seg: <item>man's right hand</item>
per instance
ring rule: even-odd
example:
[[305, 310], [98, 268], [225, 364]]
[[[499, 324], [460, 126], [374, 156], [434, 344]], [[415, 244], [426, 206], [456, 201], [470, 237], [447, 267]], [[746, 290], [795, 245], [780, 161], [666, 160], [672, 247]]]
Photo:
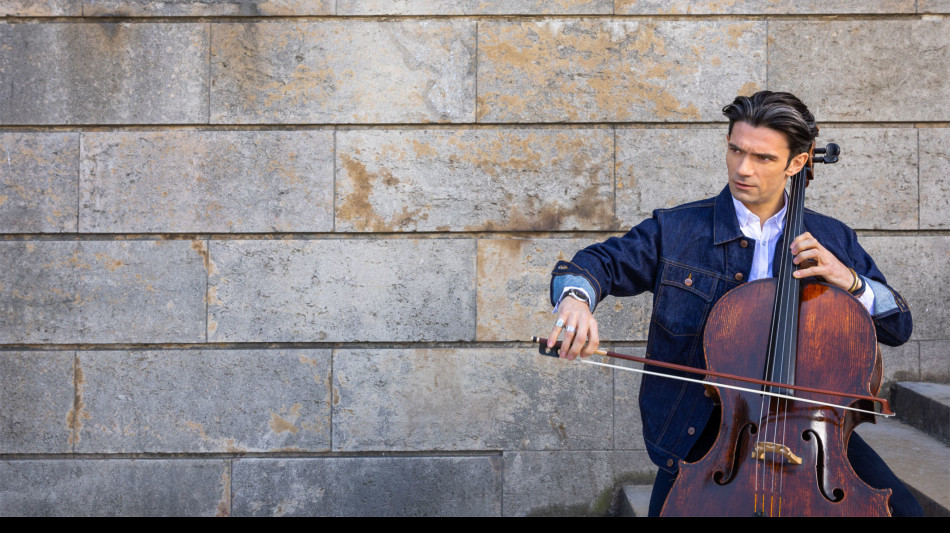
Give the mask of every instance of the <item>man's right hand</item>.
[[564, 335], [563, 340], [559, 353], [559, 357], [574, 360], [577, 356], [586, 357], [592, 355], [599, 345], [599, 337], [597, 323], [587, 304], [571, 297], [566, 297], [561, 301], [558, 311], [558, 320], [563, 322], [563, 327], [555, 326], [548, 337], [548, 348], [553, 347], [563, 329]]

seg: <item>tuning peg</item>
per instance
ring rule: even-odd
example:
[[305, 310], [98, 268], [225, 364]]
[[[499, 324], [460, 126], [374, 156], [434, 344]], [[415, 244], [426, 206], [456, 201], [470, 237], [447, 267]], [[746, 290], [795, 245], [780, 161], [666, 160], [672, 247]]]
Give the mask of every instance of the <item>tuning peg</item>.
[[813, 161], [816, 163], [823, 163], [830, 164], [835, 163], [838, 161], [840, 153], [840, 146], [834, 143], [829, 143], [823, 148], [815, 148], [814, 153], [816, 154], [825, 154], [821, 157], [815, 157]]

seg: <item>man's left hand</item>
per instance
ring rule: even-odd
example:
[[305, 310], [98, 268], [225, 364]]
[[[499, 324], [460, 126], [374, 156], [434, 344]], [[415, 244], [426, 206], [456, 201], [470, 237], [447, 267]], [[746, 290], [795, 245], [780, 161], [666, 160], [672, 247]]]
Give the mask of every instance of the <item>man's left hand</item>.
[[843, 264], [829, 251], [825, 248], [809, 233], [805, 232], [794, 239], [791, 248], [791, 252], [794, 256], [793, 263], [799, 266], [798, 270], [792, 273], [795, 278], [802, 278], [814, 276], [822, 278], [828, 283], [847, 290], [853, 286], [854, 278], [849, 268]]

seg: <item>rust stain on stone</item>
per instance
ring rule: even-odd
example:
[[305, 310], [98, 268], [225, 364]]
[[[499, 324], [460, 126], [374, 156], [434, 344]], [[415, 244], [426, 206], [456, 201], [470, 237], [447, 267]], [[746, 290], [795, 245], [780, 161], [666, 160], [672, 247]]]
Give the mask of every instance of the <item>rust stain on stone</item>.
[[339, 219], [351, 222], [357, 231], [387, 231], [413, 229], [417, 226], [418, 220], [426, 220], [429, 216], [422, 212], [422, 208], [410, 210], [404, 205], [401, 211], [394, 213], [388, 221], [374, 210], [371, 200], [375, 185], [381, 181], [383, 185], [391, 188], [398, 184], [399, 180], [387, 169], [382, 169], [378, 174], [370, 172], [365, 164], [352, 158], [349, 154], [341, 154], [343, 168], [351, 183], [352, 191], [344, 196], [343, 200], [337, 211]]
[[278, 414], [271, 411], [271, 419], [269, 426], [274, 433], [278, 434], [289, 431], [290, 433], [295, 434], [300, 430], [294, 423], [300, 416], [300, 411], [302, 408], [302, 404], [296, 403], [289, 409], [288, 417], [292, 418], [294, 422], [289, 421]]
[[196, 240], [191, 242], [191, 249], [196, 251], [202, 258], [204, 267], [206, 271], [209, 271], [210, 265], [210, 257], [207, 245], [204, 241]]
[[226, 467], [222, 474], [220, 483], [221, 493], [221, 497], [218, 503], [215, 516], [220, 517], [226, 517], [230, 516], [231, 510], [231, 477], [229, 467]]
[[125, 264], [120, 260], [114, 259], [106, 254], [102, 253], [95, 253], [94, 256], [97, 260], [105, 266], [108, 270], [114, 272]]
[[84, 420], [88, 420], [92, 417], [85, 410], [85, 405], [83, 400], [83, 396], [85, 381], [83, 372], [77, 356], [75, 361], [74, 384], [75, 388], [73, 408], [67, 413], [67, 428], [70, 432], [68, 442], [69, 446], [74, 446], [80, 442], [81, 438], [81, 432]]
[[7, 195], [0, 195], [0, 206], [1, 206], [7, 201], [8, 197]]
[[742, 96], [750, 96], [760, 90], [758, 83], [753, 81], [750, 81], [746, 83], [739, 89], [738, 94]]

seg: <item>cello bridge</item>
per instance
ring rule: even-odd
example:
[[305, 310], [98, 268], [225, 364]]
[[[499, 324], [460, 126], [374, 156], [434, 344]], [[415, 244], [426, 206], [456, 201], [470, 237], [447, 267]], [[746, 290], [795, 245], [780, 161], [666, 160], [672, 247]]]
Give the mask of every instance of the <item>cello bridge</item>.
[[802, 464], [802, 459], [794, 454], [787, 446], [771, 442], [761, 442], [756, 444], [752, 455], [753, 459], [764, 460], [767, 452], [776, 453], [780, 454], [785, 457], [787, 461], [798, 466]]

